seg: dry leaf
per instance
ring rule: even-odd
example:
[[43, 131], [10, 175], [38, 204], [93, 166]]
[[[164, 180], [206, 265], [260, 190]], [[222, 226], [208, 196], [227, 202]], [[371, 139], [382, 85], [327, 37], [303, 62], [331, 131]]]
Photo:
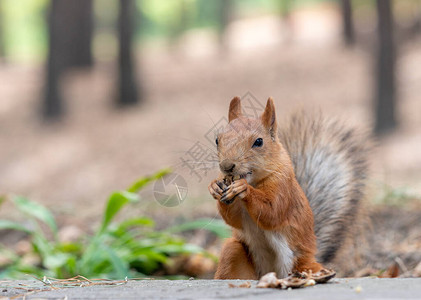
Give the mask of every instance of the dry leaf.
[[309, 275], [305, 272], [299, 273], [301, 272], [297, 272], [283, 279], [281, 279], [282, 281], [283, 286], [289, 288], [299, 288], [305, 286], [309, 279]]
[[310, 273], [302, 272], [298, 272], [294, 273], [287, 277], [283, 279], [277, 279], [275, 271], [262, 276], [257, 285], [258, 288], [288, 288], [286, 289], [295, 288], [299, 288], [303, 287], [312, 286], [318, 283], [324, 283], [328, 281], [336, 275], [336, 272], [330, 269], [323, 269], [318, 272], [314, 274]]
[[323, 269], [318, 272], [313, 274], [310, 274], [310, 277], [315, 280], [316, 283], [325, 283], [329, 281], [331, 279], [336, 276], [336, 272], [334, 270], [328, 269]]
[[397, 263], [393, 263], [386, 271], [379, 276], [381, 278], [395, 278], [399, 276], [400, 272], [399, 265]]
[[257, 285], [258, 288], [281, 288], [282, 286], [282, 281], [277, 278], [275, 272], [271, 272], [267, 274], [263, 276], [262, 276]]

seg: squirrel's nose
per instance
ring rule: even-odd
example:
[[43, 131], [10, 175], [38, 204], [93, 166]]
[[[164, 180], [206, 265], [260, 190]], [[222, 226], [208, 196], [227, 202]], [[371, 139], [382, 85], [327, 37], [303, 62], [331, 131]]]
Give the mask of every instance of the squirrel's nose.
[[235, 165], [232, 161], [228, 160], [224, 160], [220, 163], [220, 167], [221, 171], [228, 173], [230, 173], [234, 171]]

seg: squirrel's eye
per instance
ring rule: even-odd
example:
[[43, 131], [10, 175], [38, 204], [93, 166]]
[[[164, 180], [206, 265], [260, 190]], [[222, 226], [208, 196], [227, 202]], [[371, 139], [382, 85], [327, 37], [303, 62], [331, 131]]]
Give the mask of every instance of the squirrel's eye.
[[219, 141], [218, 143], [218, 139], [217, 137], [215, 141], [216, 145], [218, 145]]
[[261, 138], [257, 138], [252, 147], [261, 147], [263, 144], [263, 139]]

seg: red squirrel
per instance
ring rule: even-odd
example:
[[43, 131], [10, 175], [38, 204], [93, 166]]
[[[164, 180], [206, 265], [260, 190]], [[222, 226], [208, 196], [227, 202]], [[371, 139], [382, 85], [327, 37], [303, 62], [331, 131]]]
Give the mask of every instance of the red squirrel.
[[300, 113], [292, 117], [287, 126], [278, 129], [274, 101], [269, 97], [265, 110], [259, 119], [252, 119], [242, 115], [241, 102], [240, 98], [236, 97], [230, 102], [229, 113], [229, 123], [216, 139], [217, 149], [221, 172], [220, 176], [211, 182], [208, 188], [213, 198], [217, 200], [218, 209], [223, 219], [233, 230], [233, 236], [224, 242], [215, 279], [257, 279], [268, 272], [276, 272], [279, 277], [284, 277], [293, 272], [308, 272], [317, 273], [323, 269], [322, 263], [331, 262], [346, 237], [347, 226], [351, 227], [356, 216], [363, 189], [366, 170], [364, 154], [364, 147], [360, 145], [353, 130], [347, 130], [338, 123], [327, 121], [320, 117]]

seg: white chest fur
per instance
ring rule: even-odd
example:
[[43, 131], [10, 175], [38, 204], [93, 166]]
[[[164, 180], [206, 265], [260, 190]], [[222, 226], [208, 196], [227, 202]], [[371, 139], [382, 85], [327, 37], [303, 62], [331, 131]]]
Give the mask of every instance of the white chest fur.
[[286, 238], [281, 233], [260, 229], [251, 218], [246, 211], [244, 211], [242, 221], [243, 229], [241, 232], [241, 238], [247, 245], [252, 256], [256, 271], [259, 278], [269, 272], [276, 272], [277, 276], [280, 278], [286, 277], [293, 267], [293, 259], [294, 255], [288, 244]]

